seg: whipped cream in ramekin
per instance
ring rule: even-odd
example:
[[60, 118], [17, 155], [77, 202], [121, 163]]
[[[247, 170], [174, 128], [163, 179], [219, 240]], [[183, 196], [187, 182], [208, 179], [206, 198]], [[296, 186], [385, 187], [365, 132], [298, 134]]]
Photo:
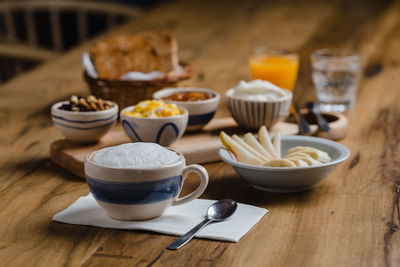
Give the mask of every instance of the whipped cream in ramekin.
[[286, 97], [290, 94], [288, 91], [284, 90], [277, 86], [267, 81], [259, 80], [254, 80], [249, 82], [241, 81], [239, 83], [236, 87], [233, 88], [233, 96], [238, 98], [247, 100], [264, 101], [278, 100]]

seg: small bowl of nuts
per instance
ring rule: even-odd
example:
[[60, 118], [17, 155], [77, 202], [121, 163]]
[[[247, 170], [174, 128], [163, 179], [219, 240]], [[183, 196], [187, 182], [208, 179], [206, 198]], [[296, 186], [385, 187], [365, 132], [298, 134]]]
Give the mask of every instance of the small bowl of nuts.
[[116, 122], [118, 115], [118, 106], [116, 103], [98, 98], [94, 96], [84, 97], [73, 95], [69, 101], [64, 101], [54, 104], [51, 109], [51, 114], [53, 122], [57, 129], [68, 139], [75, 142], [96, 142], [108, 132]]

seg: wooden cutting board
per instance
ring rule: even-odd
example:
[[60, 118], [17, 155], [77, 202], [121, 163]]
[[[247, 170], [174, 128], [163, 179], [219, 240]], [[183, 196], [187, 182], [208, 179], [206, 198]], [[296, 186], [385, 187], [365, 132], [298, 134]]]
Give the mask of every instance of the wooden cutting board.
[[[184, 155], [186, 160], [187, 164], [200, 164], [220, 161], [218, 151], [222, 144], [219, 138], [220, 131], [225, 131], [228, 135], [236, 134], [241, 135], [249, 131], [241, 129], [231, 117], [225, 118], [216, 118], [204, 127], [202, 131], [191, 133], [186, 133], [180, 139], [170, 146], [170, 147]], [[84, 158], [87, 153], [106, 147], [132, 142], [122, 129], [117, 129], [104, 136], [98, 143], [92, 144], [80, 144], [72, 142], [66, 139], [57, 140], [51, 144], [50, 155], [52, 161], [63, 168], [84, 179]], [[311, 132], [310, 134], [329, 139], [336, 140], [343, 138], [347, 134], [348, 122], [346, 116], [342, 114], [334, 113], [323, 113], [323, 115], [331, 127], [331, 131], [327, 132], [322, 132], [318, 131], [318, 126], [314, 124], [310, 124]], [[278, 122], [269, 132], [272, 134], [279, 132], [283, 135], [293, 135], [298, 134], [299, 130], [297, 124], [292, 122]], [[306, 117], [307, 121], [312, 122], [312, 119]], [[306, 115], [306, 110], [302, 110], [303, 115]]]
[[[219, 139], [219, 134], [222, 130], [229, 134], [243, 134], [248, 131], [239, 128], [232, 118], [214, 118], [202, 131], [193, 133], [185, 133], [183, 137], [170, 146], [170, 147], [183, 154], [185, 157], [187, 164], [191, 164], [195, 163], [199, 164], [219, 161], [218, 150], [222, 145]], [[57, 140], [51, 144], [50, 155], [52, 161], [63, 168], [84, 179], [84, 158], [87, 153], [106, 147], [117, 145], [124, 143], [132, 142], [123, 130], [113, 130], [101, 139], [98, 143], [85, 145], [72, 142], [66, 139]], [[270, 133], [275, 133], [279, 131], [282, 135], [290, 135], [298, 133], [298, 127], [295, 123], [279, 122], [270, 131]]]

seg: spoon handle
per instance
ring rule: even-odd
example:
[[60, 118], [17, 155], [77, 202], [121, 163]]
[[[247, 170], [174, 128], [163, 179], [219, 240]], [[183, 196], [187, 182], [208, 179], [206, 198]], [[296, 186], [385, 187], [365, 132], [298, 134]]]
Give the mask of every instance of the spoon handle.
[[314, 114], [317, 120], [317, 122], [321, 131], [325, 131], [328, 132], [330, 131], [330, 127], [328, 124], [328, 123], [322, 115], [319, 110], [319, 108], [317, 108], [313, 102], [307, 102], [306, 105], [310, 113]]
[[197, 225], [184, 235], [180, 237], [171, 243], [170, 245], [166, 248], [172, 250], [176, 250], [180, 248], [190, 241], [199, 230], [200, 232], [200, 230], [214, 220], [210, 219], [206, 219]]
[[301, 113], [299, 108], [297, 104], [295, 104], [295, 110], [298, 120], [299, 127], [300, 133], [310, 133], [311, 131], [311, 130], [308, 123], [305, 119]]
[[314, 111], [315, 116], [316, 114], [317, 122], [321, 131], [325, 131], [328, 132], [330, 131], [330, 125], [329, 127], [328, 123], [323, 117], [319, 111], [316, 112]]

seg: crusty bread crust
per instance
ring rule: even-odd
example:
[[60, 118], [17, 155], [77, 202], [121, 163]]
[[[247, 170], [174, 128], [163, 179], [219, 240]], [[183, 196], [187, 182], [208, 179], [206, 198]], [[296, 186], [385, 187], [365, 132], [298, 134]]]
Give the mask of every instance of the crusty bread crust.
[[117, 80], [125, 73], [131, 71], [135, 71], [147, 73], [153, 71], [159, 70], [166, 74], [171, 71], [175, 70], [178, 66], [177, 45], [175, 38], [164, 32], [156, 31], [154, 32], [144, 32], [132, 35], [122, 35], [112, 36], [106, 39], [93, 44], [90, 50], [90, 57], [101, 79], [113, 80]]

